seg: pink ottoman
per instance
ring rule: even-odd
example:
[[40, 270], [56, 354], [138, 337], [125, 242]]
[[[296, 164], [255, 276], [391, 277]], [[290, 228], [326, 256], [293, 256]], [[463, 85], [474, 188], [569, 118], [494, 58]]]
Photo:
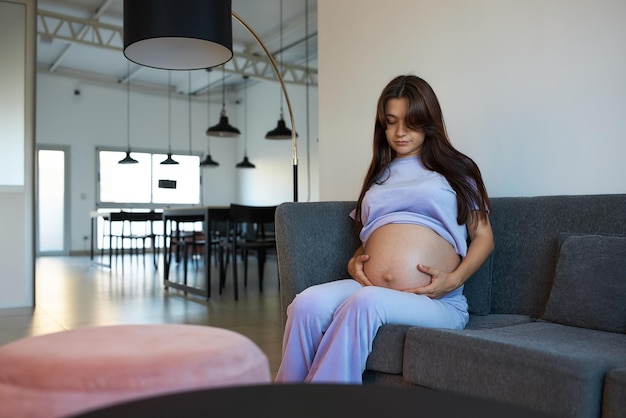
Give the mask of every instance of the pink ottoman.
[[91, 327], [25, 338], [0, 347], [0, 417], [62, 417], [121, 402], [161, 394], [215, 387], [270, 383], [269, 363], [265, 354], [247, 337], [225, 329], [203, 326], [173, 325], [131, 325]]

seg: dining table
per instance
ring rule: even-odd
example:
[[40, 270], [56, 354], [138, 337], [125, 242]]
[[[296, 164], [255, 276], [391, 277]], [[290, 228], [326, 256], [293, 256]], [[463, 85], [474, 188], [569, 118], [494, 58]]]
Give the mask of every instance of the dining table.
[[[229, 220], [230, 206], [189, 206], [185, 207], [163, 208], [164, 238], [163, 252], [164, 256], [163, 281], [165, 289], [172, 288], [180, 290], [186, 293], [189, 293], [201, 296], [208, 300], [211, 296], [211, 263], [212, 251], [211, 238], [213, 235], [212, 227], [213, 221]], [[202, 222], [202, 230], [204, 237], [203, 254], [202, 252], [204, 285], [200, 286], [194, 283], [188, 283], [186, 273], [183, 280], [171, 280], [170, 269], [172, 262], [172, 242], [176, 241], [180, 243], [181, 225], [179, 224], [192, 222]]]

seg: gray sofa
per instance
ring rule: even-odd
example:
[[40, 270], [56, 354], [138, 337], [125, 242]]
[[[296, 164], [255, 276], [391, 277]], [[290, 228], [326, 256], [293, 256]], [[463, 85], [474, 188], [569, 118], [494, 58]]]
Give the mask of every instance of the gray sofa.
[[[379, 329], [363, 377], [364, 383], [405, 385], [464, 394], [514, 404], [557, 416], [578, 417], [626, 417], [626, 195], [585, 195], [581, 196], [508, 197], [492, 198], [493, 211], [490, 215], [496, 249], [479, 270], [466, 282], [464, 290], [470, 309], [470, 321], [465, 330], [430, 329], [401, 325], [385, 325]], [[347, 215], [356, 202], [283, 203], [276, 211], [277, 251], [283, 313], [296, 294], [311, 285], [347, 277], [346, 264], [359, 243], [357, 231]]]

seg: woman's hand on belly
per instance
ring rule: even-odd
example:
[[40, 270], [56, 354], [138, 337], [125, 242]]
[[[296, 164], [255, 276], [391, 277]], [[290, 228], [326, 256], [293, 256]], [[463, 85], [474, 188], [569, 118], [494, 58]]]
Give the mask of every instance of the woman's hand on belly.
[[364, 286], [371, 286], [372, 284], [365, 274], [364, 269], [364, 265], [369, 259], [369, 255], [364, 254], [364, 249], [361, 245], [355, 252], [353, 256], [348, 263], [348, 272], [353, 279], [359, 283]]
[[363, 273], [373, 285], [399, 290], [408, 290], [422, 287], [428, 285], [431, 281], [431, 275], [418, 269], [418, 265], [423, 264], [431, 266], [435, 269], [443, 271], [453, 271], [460, 262], [460, 258], [449, 243], [433, 231], [422, 226], [409, 224], [390, 224], [377, 229], [370, 237], [365, 248], [365, 252], [369, 257], [368, 261], [363, 263]]

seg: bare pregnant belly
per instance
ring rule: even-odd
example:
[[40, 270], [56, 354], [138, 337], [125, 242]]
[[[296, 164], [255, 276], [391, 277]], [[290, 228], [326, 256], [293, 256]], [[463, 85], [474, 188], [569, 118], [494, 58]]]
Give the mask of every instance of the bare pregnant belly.
[[406, 224], [388, 224], [376, 230], [370, 237], [365, 248], [365, 253], [371, 257], [364, 265], [365, 274], [374, 285], [399, 290], [404, 290], [427, 285], [430, 281], [430, 276], [421, 272], [417, 268], [418, 263], [444, 271], [450, 272], [456, 269], [460, 261], [460, 257], [454, 250], [453, 246], [432, 230], [418, 225]]

